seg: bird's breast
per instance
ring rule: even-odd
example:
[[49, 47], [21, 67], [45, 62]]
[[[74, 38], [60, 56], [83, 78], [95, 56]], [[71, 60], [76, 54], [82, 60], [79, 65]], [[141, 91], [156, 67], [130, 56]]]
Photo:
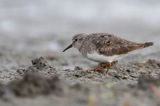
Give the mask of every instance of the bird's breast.
[[87, 53], [86, 57], [91, 60], [97, 62], [112, 62], [117, 60], [119, 56], [118, 55], [108, 56], [103, 55], [98, 53], [99, 52], [93, 52], [91, 53]]

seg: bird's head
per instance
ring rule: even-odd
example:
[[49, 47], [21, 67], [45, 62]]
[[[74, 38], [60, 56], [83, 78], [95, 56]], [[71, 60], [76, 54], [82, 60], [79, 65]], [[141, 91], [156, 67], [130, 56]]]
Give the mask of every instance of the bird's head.
[[64, 52], [69, 49], [73, 47], [79, 49], [81, 46], [87, 34], [81, 33], [82, 34], [77, 34], [73, 37], [72, 42], [69, 46], [64, 49], [63, 52]]

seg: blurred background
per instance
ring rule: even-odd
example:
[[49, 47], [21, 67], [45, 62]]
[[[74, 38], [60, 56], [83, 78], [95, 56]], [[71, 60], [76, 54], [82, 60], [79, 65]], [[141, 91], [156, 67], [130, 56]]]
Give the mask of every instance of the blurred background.
[[36, 51], [41, 48], [41, 50], [46, 49], [50, 49], [53, 51], [59, 51], [63, 48], [65, 44], [68, 44], [71, 40], [72, 36], [77, 33], [105, 32], [112, 33], [124, 38], [135, 41], [139, 42], [152, 41], [156, 44], [152, 47], [154, 51], [159, 51], [160, 28], [160, 0], [118, 0], [120, 1], [114, 0], [82, 0], [0, 0], [0, 33], [1, 45], [10, 45], [13, 49], [13, 44], [16, 45], [17, 50], [22, 50], [26, 49], [26, 45], [33, 45], [27, 48], [29, 48]]

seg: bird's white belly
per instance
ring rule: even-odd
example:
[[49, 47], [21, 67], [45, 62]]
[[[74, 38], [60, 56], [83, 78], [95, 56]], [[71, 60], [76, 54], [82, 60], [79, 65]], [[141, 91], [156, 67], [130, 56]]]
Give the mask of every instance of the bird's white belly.
[[120, 56], [119, 55], [107, 56], [102, 55], [97, 53], [98, 52], [94, 52], [90, 54], [88, 52], [87, 57], [87, 58], [93, 61], [98, 62], [112, 62], [117, 60], [117, 58], [118, 60]]

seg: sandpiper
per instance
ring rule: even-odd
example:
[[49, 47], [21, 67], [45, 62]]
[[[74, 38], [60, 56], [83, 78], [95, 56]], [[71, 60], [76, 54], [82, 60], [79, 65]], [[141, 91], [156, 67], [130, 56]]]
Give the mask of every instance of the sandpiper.
[[[62, 51], [64, 52], [67, 50], [72, 47], [77, 48], [82, 55], [90, 60], [100, 63], [100, 65], [94, 69], [97, 71], [102, 71], [106, 68], [108, 69], [114, 65], [114, 64], [118, 62], [118, 60], [130, 52], [135, 50], [145, 48], [153, 45], [153, 43], [152, 42], [138, 43], [126, 40], [116, 36], [112, 34], [106, 33], [92, 33], [88, 34], [82, 33], [81, 34], [77, 34], [73, 37], [72, 42], [67, 48]], [[108, 73], [108, 70], [107, 71]]]

